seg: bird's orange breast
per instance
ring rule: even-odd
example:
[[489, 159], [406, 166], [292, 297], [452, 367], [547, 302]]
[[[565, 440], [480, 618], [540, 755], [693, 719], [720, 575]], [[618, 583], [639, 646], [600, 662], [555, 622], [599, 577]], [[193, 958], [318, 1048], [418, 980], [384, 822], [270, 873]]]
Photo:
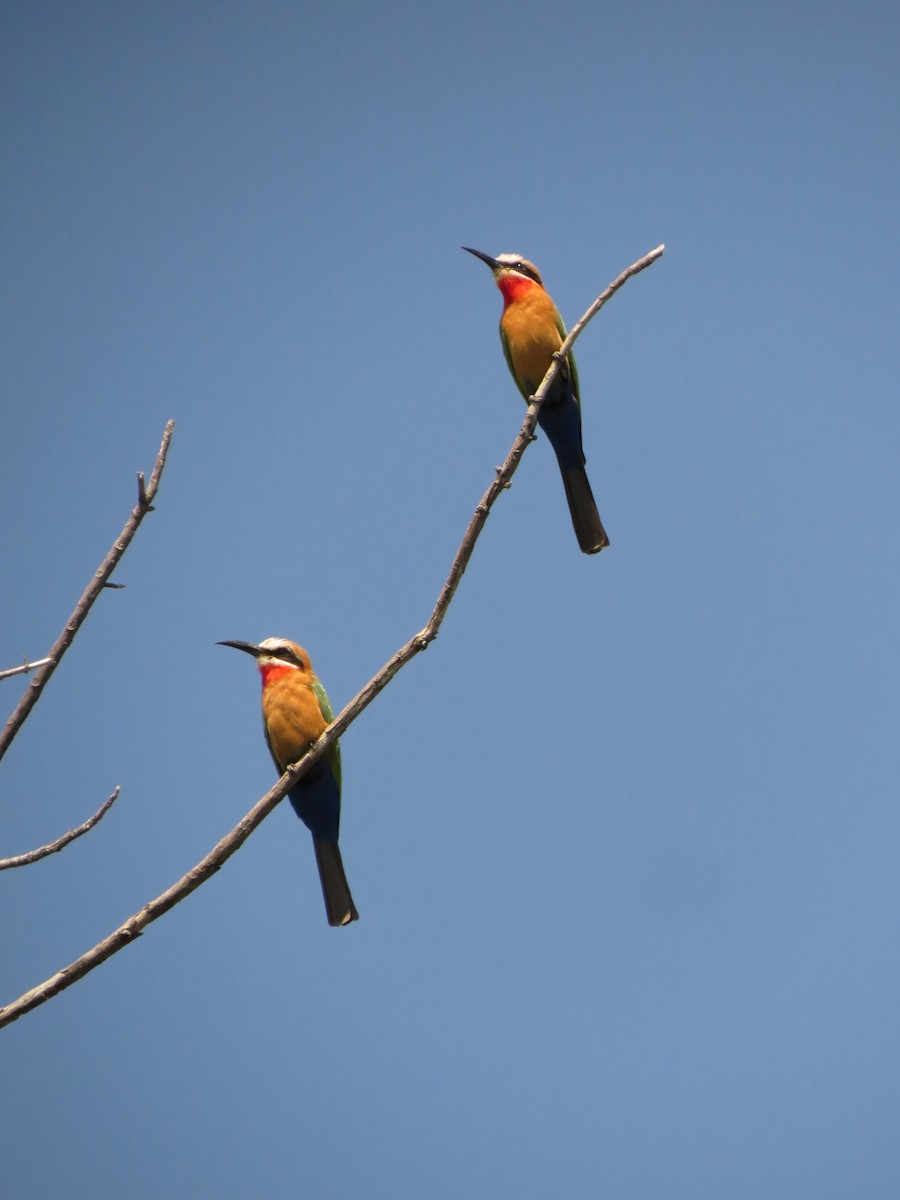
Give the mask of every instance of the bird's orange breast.
[[327, 724], [311, 686], [312, 679], [309, 674], [293, 670], [288, 671], [268, 680], [263, 693], [263, 717], [271, 751], [281, 769], [298, 759], [305, 751], [324, 731]]
[[550, 366], [551, 359], [562, 343], [557, 323], [558, 317], [553, 302], [544, 290], [535, 286], [507, 305], [501, 318], [501, 328], [506, 339], [516, 378], [523, 390], [530, 394], [536, 390]]

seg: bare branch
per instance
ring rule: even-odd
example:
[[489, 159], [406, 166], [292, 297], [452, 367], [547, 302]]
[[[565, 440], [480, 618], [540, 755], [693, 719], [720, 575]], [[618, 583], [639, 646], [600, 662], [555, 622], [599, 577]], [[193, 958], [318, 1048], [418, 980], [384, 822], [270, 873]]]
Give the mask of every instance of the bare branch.
[[25, 674], [51, 662], [50, 657], [46, 657], [32, 662], [25, 661], [19, 666], [0, 671], [0, 681], [19, 674]]
[[91, 829], [100, 821], [119, 796], [120, 789], [118, 785], [109, 797], [93, 815], [81, 825], [69, 831], [54, 841], [50, 843], [25, 853], [16, 856], [0, 859], [0, 870], [28, 865], [59, 851]]
[[51, 677], [65, 652], [71, 644], [96, 599], [107, 585], [109, 578], [121, 559], [147, 513], [153, 510], [152, 502], [157, 491], [174, 429], [174, 421], [168, 421], [149, 484], [144, 490], [142, 474], [140, 478], [138, 502], [120, 534], [82, 595], [40, 669], [31, 682], [0, 735], [0, 758], [2, 758], [39, 698], [44, 687]]
[[565, 356], [574, 342], [588, 323], [614, 294], [631, 278], [650, 266], [662, 256], [666, 245], [661, 244], [624, 270], [600, 295], [589, 308], [584, 315], [570, 330], [567, 338], [559, 352], [560, 356]]
[[588, 321], [625, 282], [663, 254], [662, 245], [628, 268], [601, 295], [573, 328], [528, 407], [525, 421], [503, 465], [476, 507], [428, 624], [400, 648], [338, 715], [300, 761], [287, 769], [280, 779], [227, 835], [193, 868], [81, 957], [12, 1003], [0, 1009], [0, 1027], [10, 1023], [67, 988], [139, 936], [146, 927], [176, 905], [220, 869], [296, 783], [302, 778], [410, 659], [423, 650], [434, 640], [470, 558], [476, 541], [497, 497], [508, 485], [528, 444], [532, 441], [538, 409], [567, 352]]

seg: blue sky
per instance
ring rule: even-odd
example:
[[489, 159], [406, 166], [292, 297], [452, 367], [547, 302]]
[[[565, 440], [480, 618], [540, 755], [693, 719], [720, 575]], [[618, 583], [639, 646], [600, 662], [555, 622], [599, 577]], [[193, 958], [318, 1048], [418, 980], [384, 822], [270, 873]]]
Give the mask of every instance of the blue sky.
[[[0, 854], [19, 853], [82, 821], [118, 783], [122, 798], [99, 828], [58, 857], [0, 876], [3, 1003], [68, 963], [194, 865], [272, 783], [252, 662], [214, 643], [284, 634], [306, 645], [337, 709], [427, 620], [464, 526], [524, 416], [497, 340], [500, 295], [461, 244], [533, 258], [569, 323], [629, 263], [662, 241], [667, 255], [614, 299], [578, 342], [588, 468], [612, 547], [591, 559], [578, 553], [552, 454], [540, 438], [491, 516], [440, 636], [345, 734], [342, 848], [361, 921], [346, 931], [326, 927], [308, 834], [284, 804], [210, 883], [91, 976], [2, 1032], [4, 1184], [12, 1197], [367, 1197], [889, 1198], [900, 1188], [897, 460], [898, 18], [894, 5], [430, 4], [55, 4], [7, 3], [2, 17], [2, 363], [0, 667], [45, 653], [134, 503], [136, 470], [149, 471], [167, 418], [178, 424], [158, 504], [76, 642], [3, 764]], [[1, 684], [10, 711], [24, 683]]]

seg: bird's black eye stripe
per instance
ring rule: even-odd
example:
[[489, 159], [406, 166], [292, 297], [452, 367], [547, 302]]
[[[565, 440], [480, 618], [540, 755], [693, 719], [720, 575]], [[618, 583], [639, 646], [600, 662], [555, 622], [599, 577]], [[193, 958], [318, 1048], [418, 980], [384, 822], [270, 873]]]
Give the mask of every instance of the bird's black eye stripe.
[[288, 647], [284, 647], [277, 651], [277, 657], [283, 660], [298, 665], [302, 670], [305, 666], [301, 657]]
[[539, 276], [534, 268], [522, 260], [520, 260], [514, 265], [513, 269], [536, 282], [540, 282]]

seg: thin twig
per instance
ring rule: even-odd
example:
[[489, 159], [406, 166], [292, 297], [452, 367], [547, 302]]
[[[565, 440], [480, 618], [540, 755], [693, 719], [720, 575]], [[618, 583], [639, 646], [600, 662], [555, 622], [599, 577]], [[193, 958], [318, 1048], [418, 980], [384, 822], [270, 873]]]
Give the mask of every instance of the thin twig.
[[153, 511], [152, 501], [157, 491], [174, 429], [174, 421], [168, 421], [149, 484], [144, 490], [143, 476], [139, 475], [139, 494], [138, 501], [122, 531], [91, 580], [45, 660], [46, 664], [35, 675], [0, 735], [0, 760], [30, 713], [65, 652], [71, 644], [96, 599], [107, 585], [107, 581], [123, 556], [147, 513]]
[[0, 1027], [10, 1023], [64, 990], [139, 936], [146, 927], [176, 905], [221, 868], [265, 818], [411, 658], [425, 649], [436, 636], [471, 555], [476, 541], [497, 496], [505, 489], [533, 435], [538, 409], [564, 357], [591, 316], [631, 277], [663, 255], [662, 245], [628, 268], [601, 294], [567, 338], [528, 407], [526, 419], [502, 467], [475, 510], [428, 624], [400, 648], [339, 714], [301, 760], [287, 769], [280, 779], [224, 838], [193, 868], [77, 960], [0, 1010]]
[[47, 664], [52, 660], [48, 657], [31, 662], [26, 661], [16, 667], [7, 669], [0, 671], [0, 681], [19, 674], [25, 674]]
[[79, 826], [69, 831], [54, 841], [45, 845], [17, 856], [0, 859], [0, 870], [28, 865], [59, 851], [94, 827], [103, 817], [119, 796], [120, 789], [117, 785], [111, 795], [91, 817]]

